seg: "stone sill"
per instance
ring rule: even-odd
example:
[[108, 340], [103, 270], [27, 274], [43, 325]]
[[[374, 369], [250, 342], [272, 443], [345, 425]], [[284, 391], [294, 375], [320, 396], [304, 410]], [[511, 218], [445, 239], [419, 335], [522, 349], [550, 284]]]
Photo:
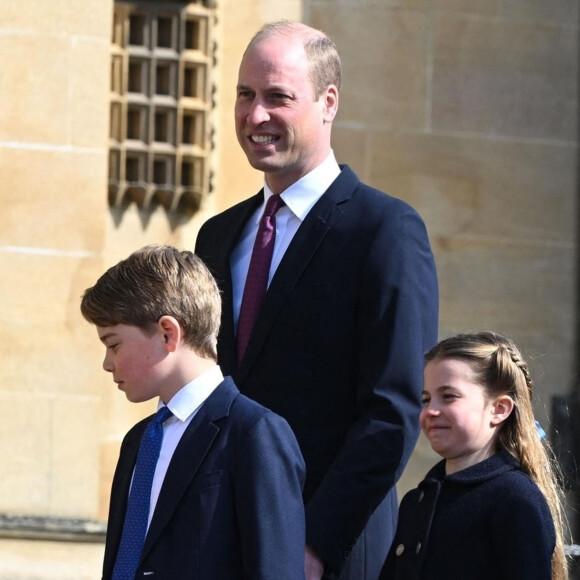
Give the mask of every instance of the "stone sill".
[[43, 516], [32, 516], [0, 514], [0, 538], [74, 542], [81, 542], [104, 543], [106, 534], [106, 523], [94, 520], [49, 517]]
[[[106, 534], [106, 523], [95, 520], [60, 518], [37, 516], [29, 516], [0, 514], [0, 538], [23, 539], [53, 541], [104, 543]], [[566, 555], [575, 559], [580, 559], [580, 545], [565, 545]]]

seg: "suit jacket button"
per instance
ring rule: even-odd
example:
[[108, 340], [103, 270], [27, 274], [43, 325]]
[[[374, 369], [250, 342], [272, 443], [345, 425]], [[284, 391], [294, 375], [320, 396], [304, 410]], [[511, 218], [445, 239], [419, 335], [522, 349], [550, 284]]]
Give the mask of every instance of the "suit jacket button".
[[422, 545], [421, 542], [418, 542], [416, 546], [416, 552], [418, 555], [421, 550]]
[[418, 502], [422, 502], [422, 501], [424, 497], [424, 493], [425, 492], [421, 491], [418, 498]]
[[399, 544], [396, 548], [396, 550], [395, 552], [397, 556], [401, 556], [403, 553], [405, 549], [404, 545], [403, 544]]

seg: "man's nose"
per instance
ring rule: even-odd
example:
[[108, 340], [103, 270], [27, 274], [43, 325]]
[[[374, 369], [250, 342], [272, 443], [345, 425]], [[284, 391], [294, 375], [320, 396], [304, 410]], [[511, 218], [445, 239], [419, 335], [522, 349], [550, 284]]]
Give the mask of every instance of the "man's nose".
[[270, 114], [267, 108], [264, 103], [260, 100], [256, 99], [251, 105], [247, 117], [249, 122], [254, 125], [259, 125], [269, 120], [270, 118]]

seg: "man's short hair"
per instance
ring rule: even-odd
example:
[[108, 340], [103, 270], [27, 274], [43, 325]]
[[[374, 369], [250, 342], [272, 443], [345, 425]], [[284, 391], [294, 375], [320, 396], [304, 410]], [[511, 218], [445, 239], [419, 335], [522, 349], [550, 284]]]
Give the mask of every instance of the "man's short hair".
[[281, 21], [266, 24], [254, 35], [245, 51], [271, 36], [285, 36], [289, 38], [301, 38], [308, 60], [311, 80], [314, 90], [314, 97], [316, 101], [328, 86], [333, 85], [339, 90], [341, 86], [341, 62], [336, 45], [325, 33], [299, 22]]

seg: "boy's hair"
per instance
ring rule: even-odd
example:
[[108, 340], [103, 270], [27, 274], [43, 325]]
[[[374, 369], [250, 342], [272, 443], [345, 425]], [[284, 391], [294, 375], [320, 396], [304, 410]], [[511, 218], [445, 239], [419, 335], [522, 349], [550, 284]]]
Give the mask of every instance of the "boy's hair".
[[513, 411], [501, 425], [498, 434], [498, 446], [512, 454], [520, 463], [522, 470], [535, 481], [545, 497], [553, 517], [556, 530], [556, 545], [552, 561], [552, 579], [567, 579], [566, 562], [563, 543], [564, 526], [563, 494], [558, 482], [560, 471], [549, 445], [541, 441], [534, 417], [532, 404], [533, 384], [528, 367], [519, 349], [511, 340], [489, 331], [470, 334], [461, 334], [443, 340], [429, 351], [425, 356], [426, 361], [453, 359], [462, 361], [469, 365], [475, 376], [475, 380], [484, 390], [488, 398], [493, 399], [506, 394], [514, 401]]
[[180, 251], [171, 246], [147, 245], [106, 271], [98, 280], [94, 286], [86, 290], [81, 300], [81, 313], [88, 322], [103, 327], [125, 324], [138, 327], [147, 333], [164, 315], [173, 316], [183, 329], [185, 342], [201, 357], [217, 360], [216, 346], [221, 314], [221, 298], [216, 282], [202, 260], [190, 251]]

